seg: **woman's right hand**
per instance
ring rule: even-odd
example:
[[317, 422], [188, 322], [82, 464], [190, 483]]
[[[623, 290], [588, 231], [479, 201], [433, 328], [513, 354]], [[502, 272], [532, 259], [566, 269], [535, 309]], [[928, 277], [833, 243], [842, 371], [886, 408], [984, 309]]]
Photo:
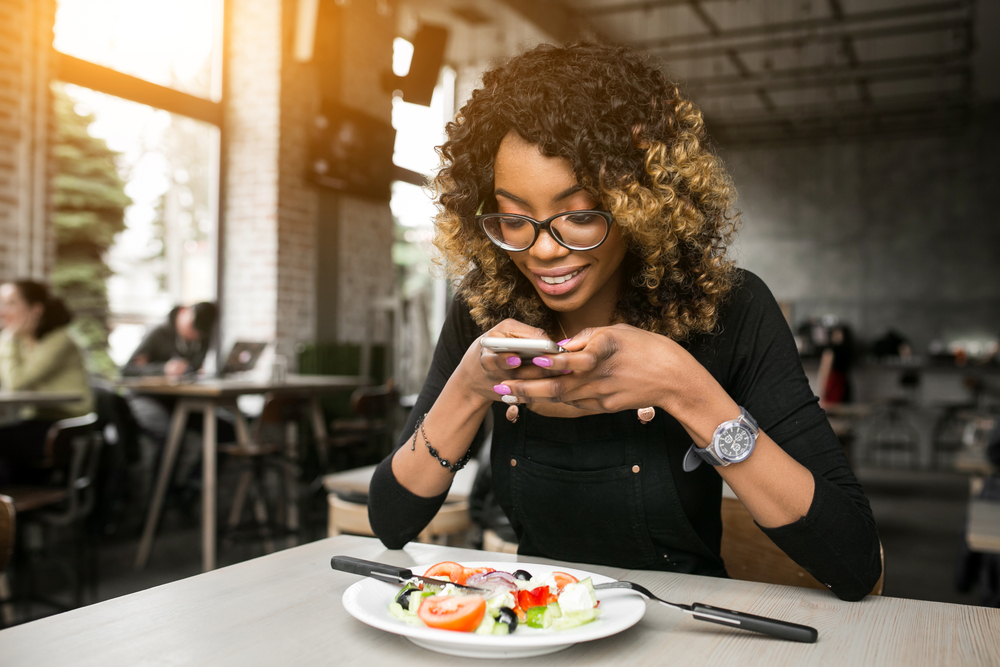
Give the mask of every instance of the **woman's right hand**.
[[533, 364], [530, 359], [521, 359], [518, 355], [511, 353], [496, 353], [482, 346], [479, 340], [486, 337], [497, 337], [531, 339], [549, 339], [548, 334], [542, 329], [530, 326], [514, 319], [508, 319], [501, 322], [470, 345], [459, 367], [462, 374], [462, 382], [466, 389], [475, 393], [489, 402], [501, 400], [506, 388], [502, 383], [507, 380], [520, 379], [537, 379], [552, 376], [558, 373]]

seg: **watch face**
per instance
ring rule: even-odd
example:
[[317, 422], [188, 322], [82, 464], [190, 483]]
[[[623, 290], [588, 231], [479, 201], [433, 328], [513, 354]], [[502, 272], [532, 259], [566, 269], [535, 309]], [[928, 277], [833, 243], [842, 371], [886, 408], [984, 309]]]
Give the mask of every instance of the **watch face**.
[[733, 424], [728, 426], [717, 435], [717, 452], [727, 461], [735, 463], [743, 460], [751, 453], [755, 442], [755, 438], [749, 428], [741, 424]]

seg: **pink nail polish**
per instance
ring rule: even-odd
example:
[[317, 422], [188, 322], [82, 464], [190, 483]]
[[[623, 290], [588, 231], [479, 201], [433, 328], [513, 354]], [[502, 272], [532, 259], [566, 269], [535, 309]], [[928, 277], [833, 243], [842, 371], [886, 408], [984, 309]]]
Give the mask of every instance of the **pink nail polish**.
[[557, 345], [562, 346], [572, 340], [571, 338], [567, 338], [563, 340], [562, 340], [557, 343]]
[[502, 384], [498, 384], [493, 387], [494, 391], [501, 395], [507, 395], [511, 394], [511, 389], [507, 386]]
[[516, 356], [509, 356], [506, 360], [507, 364], [513, 367], [517, 367], [521, 365], [521, 359]]
[[538, 366], [547, 368], [552, 365], [552, 360], [546, 357], [534, 357], [531, 362]]

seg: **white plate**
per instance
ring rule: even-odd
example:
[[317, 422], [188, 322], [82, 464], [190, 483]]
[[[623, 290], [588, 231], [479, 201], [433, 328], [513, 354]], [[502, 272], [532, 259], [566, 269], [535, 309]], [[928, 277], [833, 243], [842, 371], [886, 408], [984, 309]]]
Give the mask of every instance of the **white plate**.
[[[511, 635], [480, 635], [410, 625], [390, 615], [388, 607], [400, 589], [398, 586], [367, 578], [350, 586], [345, 592], [342, 599], [345, 609], [357, 619], [375, 628], [404, 636], [416, 645], [445, 654], [478, 658], [516, 658], [548, 654], [567, 648], [576, 643], [595, 640], [616, 634], [636, 624], [642, 617], [646, 608], [646, 601], [640, 596], [621, 589], [596, 591], [600, 602], [598, 619], [577, 628], [562, 631], [533, 629], [522, 625]], [[523, 569], [536, 576], [552, 571], [566, 572], [581, 580], [590, 576], [594, 584], [614, 581], [605, 576], [565, 567], [527, 563], [495, 562], [462, 562], [465, 567], [489, 567], [508, 572]], [[424, 572], [428, 565], [411, 567], [415, 574]]]

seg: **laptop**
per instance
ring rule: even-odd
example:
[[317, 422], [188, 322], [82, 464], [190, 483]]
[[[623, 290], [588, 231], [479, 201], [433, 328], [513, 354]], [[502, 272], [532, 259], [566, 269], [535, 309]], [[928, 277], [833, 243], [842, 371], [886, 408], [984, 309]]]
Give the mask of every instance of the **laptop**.
[[233, 345], [223, 365], [218, 370], [215, 376], [220, 377], [235, 373], [248, 372], [254, 368], [268, 343], [260, 342], [237, 341]]

